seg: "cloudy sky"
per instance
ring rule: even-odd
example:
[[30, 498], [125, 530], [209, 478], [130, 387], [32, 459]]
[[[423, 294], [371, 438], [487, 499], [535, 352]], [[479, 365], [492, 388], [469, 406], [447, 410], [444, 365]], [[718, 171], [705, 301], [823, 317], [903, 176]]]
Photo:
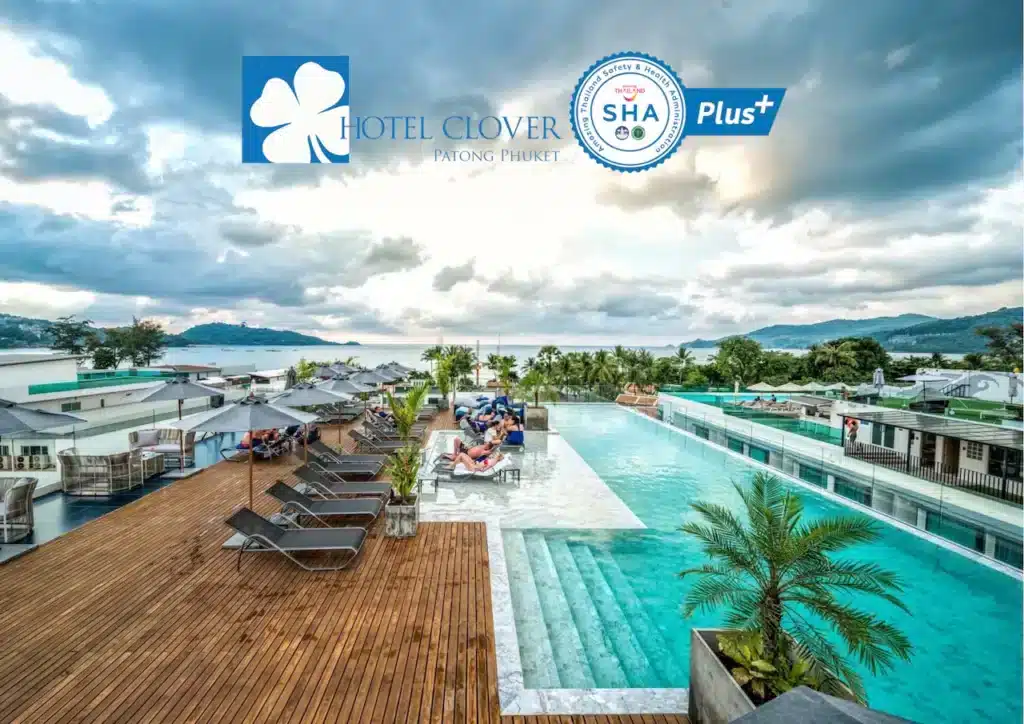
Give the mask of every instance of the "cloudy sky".
[[[206, 321], [245, 322], [364, 342], [460, 340], [663, 343], [744, 331], [758, 326], [917, 312], [952, 317], [1022, 303], [1022, 20], [1019, 2], [955, 0], [638, 0], [628, 3], [600, 0], [340, 4], [319, 0], [261, 4], [236, 0], [6, 0], [0, 12], [5, 71], [0, 77], [0, 312], [50, 318], [74, 312], [104, 324], [124, 323], [134, 315], [161, 319], [173, 331]], [[240, 58], [246, 54], [350, 55], [353, 114], [549, 114], [559, 117], [559, 162], [543, 165], [435, 163], [432, 144], [354, 145], [350, 166], [276, 168], [240, 164]], [[578, 77], [595, 60], [624, 49], [663, 57], [690, 86], [784, 86], [789, 89], [770, 138], [685, 140], [677, 155], [653, 171], [621, 175], [596, 165], [574, 141], [568, 128], [568, 99]]]

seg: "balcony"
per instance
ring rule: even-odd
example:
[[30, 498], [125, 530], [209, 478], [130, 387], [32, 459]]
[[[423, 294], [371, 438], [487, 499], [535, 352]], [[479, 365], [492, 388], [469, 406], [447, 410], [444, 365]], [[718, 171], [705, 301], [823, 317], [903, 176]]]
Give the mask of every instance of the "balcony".
[[74, 391], [105, 387], [156, 382], [178, 376], [175, 372], [152, 370], [136, 370], [132, 370], [79, 372], [77, 380], [73, 381], [35, 384], [28, 386], [28, 394], [32, 395]]
[[850, 444], [845, 445], [845, 454], [851, 457], [930, 481], [1020, 505], [1024, 504], [1024, 482], [1018, 477], [1005, 476], [1001, 477], [941, 464], [929, 463], [916, 456], [909, 456], [887, 448], [863, 443]]

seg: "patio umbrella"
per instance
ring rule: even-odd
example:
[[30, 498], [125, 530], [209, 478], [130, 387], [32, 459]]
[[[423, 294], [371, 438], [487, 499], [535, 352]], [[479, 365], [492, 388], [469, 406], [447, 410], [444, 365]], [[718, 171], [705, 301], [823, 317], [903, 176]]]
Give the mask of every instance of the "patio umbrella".
[[336, 375], [336, 374], [330, 367], [326, 366], [320, 366], [314, 371], [314, 376], [321, 379], [325, 379], [330, 378]]
[[391, 362], [384, 366], [393, 370], [397, 373], [401, 374], [406, 375], [414, 371], [412, 368], [409, 368], [396, 362]]
[[391, 379], [378, 374], [373, 371], [366, 370], [357, 373], [351, 376], [350, 379], [361, 384], [366, 384], [374, 386], [381, 384], [386, 384], [391, 382]]
[[[222, 391], [195, 383], [187, 379], [179, 378], [168, 380], [163, 384], [157, 386], [141, 398], [138, 402], [154, 402], [177, 401], [178, 420], [182, 419], [183, 400], [224, 395]], [[184, 471], [184, 436], [180, 436], [179, 441], [179, 470]]]
[[336, 362], [328, 368], [333, 372], [332, 376], [339, 375], [349, 375], [357, 371], [355, 368], [340, 362]]
[[39, 431], [87, 421], [83, 418], [61, 413], [55, 413], [32, 409], [9, 401], [0, 399], [0, 436]]
[[[277, 405], [285, 405], [291, 407], [306, 407], [344, 402], [351, 399], [351, 395], [333, 392], [311, 384], [303, 383], [295, 386], [281, 394], [272, 398], [271, 403]], [[308, 462], [307, 433], [306, 426], [304, 426], [303, 444], [304, 462]]]
[[378, 368], [372, 371], [375, 374], [386, 379], [387, 381], [392, 383], [400, 380], [405, 376], [392, 370], [385, 368]]
[[212, 411], [189, 416], [168, 426], [185, 431], [199, 431], [215, 433], [232, 433], [245, 432], [249, 433], [250, 441], [248, 452], [249, 507], [252, 508], [253, 494], [253, 449], [251, 433], [255, 430], [284, 428], [296, 425], [304, 425], [316, 420], [316, 416], [282, 406], [278, 406], [256, 397], [251, 397]]
[[355, 394], [361, 394], [371, 392], [373, 388], [348, 379], [339, 377], [335, 377], [317, 385], [317, 387], [334, 393]]
[[804, 392], [822, 392], [827, 391], [828, 387], [822, 384], [815, 381], [812, 381], [802, 386]]
[[757, 383], [747, 388], [748, 391], [757, 392], [772, 392], [777, 391], [776, 387], [770, 384], [761, 382], [763, 383]]
[[775, 389], [776, 392], [783, 392], [787, 393], [798, 392], [804, 391], [804, 387], [795, 383], [789, 382], [780, 386]]
[[733, 724], [789, 724], [793, 722], [804, 724], [910, 724], [908, 720], [867, 708], [855, 703], [817, 692], [807, 687], [801, 686], [786, 693], [759, 707], [754, 711], [733, 720]]
[[8, 435], [26, 432], [36, 432], [56, 427], [60, 427], [86, 421], [86, 419], [61, 413], [55, 413], [32, 409], [9, 401], [0, 399], [0, 435]]
[[880, 368], [876, 368], [873, 374], [872, 384], [880, 393], [881, 389], [885, 386], [885, 382], [884, 371]]

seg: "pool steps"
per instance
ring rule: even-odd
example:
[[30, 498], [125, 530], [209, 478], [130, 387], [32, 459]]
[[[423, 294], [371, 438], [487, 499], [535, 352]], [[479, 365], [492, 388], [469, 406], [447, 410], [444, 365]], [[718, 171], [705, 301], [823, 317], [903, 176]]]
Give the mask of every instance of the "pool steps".
[[552, 557], [543, 536], [536, 534], [525, 534], [525, 539], [530, 563], [540, 600], [543, 619], [547, 626], [562, 688], [584, 689], [597, 687], [579, 632], [576, 627]]
[[688, 679], [670, 653], [669, 645], [645, 612], [622, 570], [608, 552], [556, 538], [547, 539], [541, 532], [505, 531], [504, 537], [516, 622], [520, 640], [532, 642], [527, 648], [520, 647], [524, 678], [528, 688], [588, 688], [679, 687]]

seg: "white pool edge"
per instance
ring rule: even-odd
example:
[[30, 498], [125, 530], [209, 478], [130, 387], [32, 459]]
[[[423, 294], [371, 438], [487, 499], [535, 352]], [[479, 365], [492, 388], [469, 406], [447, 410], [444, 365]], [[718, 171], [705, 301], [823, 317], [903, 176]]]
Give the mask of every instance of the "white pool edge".
[[490, 572], [492, 607], [500, 711], [502, 715], [527, 715], [550, 714], [574, 715], [661, 714], [678, 714], [688, 711], [689, 690], [684, 688], [572, 689], [529, 689], [525, 688], [501, 526], [497, 520], [489, 519], [485, 522]]
[[617, 405], [615, 406], [641, 418], [729, 455], [754, 467], [765, 471], [798, 485], [807, 490], [839, 504], [859, 511], [885, 524], [890, 525], [989, 568], [1020, 581], [1024, 581], [1024, 572], [1006, 564], [1000, 562], [892, 517], [887, 516], [868, 506], [863, 505], [825, 489], [820, 488], [771, 466], [704, 439], [664, 421], [656, 419], [632, 409]]

